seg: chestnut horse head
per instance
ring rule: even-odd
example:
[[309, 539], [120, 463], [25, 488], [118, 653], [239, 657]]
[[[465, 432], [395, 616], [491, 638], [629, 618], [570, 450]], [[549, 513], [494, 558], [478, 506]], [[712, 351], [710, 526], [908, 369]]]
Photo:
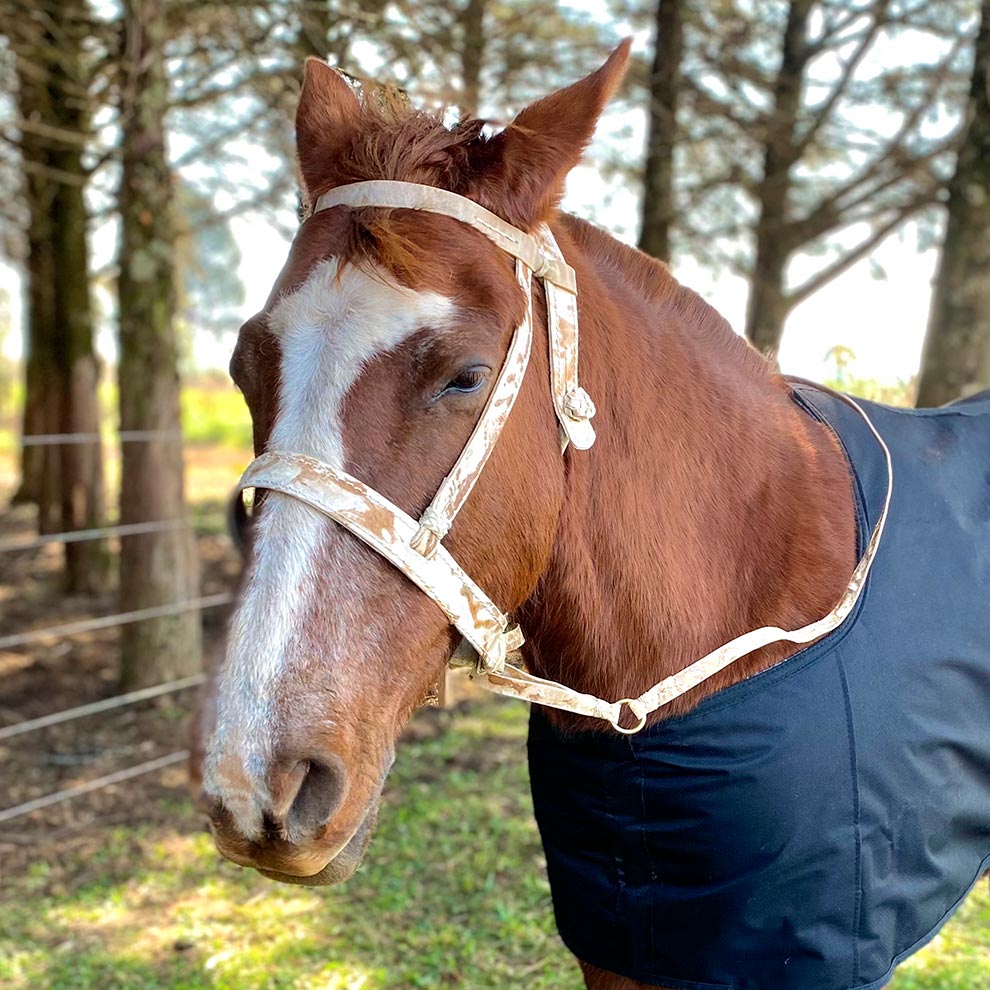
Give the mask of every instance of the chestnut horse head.
[[[287, 882], [331, 883], [350, 877], [364, 853], [400, 729], [443, 672], [459, 637], [435, 602], [346, 530], [298, 500], [270, 490], [260, 500], [249, 569], [217, 689], [217, 720], [205, 763], [204, 783], [219, 848], [230, 859]], [[230, 368], [251, 409], [256, 450], [294, 451], [354, 476], [415, 518], [424, 511], [472, 433], [528, 304], [508, 255], [471, 227], [447, 216], [342, 205], [314, 213], [302, 225], [264, 310], [243, 326]], [[626, 43], [593, 75], [532, 105], [494, 137], [472, 119], [453, 128], [378, 94], [361, 102], [341, 76], [319, 61], [308, 61], [296, 119], [299, 165], [309, 203], [337, 187], [370, 180], [396, 180], [434, 186], [466, 197], [524, 231], [552, 221], [565, 179], [589, 141], [599, 115], [623, 74], [629, 51]], [[530, 366], [500, 440], [444, 544], [461, 566], [504, 612], [512, 613], [531, 597], [558, 537], [567, 476], [551, 394], [543, 296], [535, 292], [535, 338]]]

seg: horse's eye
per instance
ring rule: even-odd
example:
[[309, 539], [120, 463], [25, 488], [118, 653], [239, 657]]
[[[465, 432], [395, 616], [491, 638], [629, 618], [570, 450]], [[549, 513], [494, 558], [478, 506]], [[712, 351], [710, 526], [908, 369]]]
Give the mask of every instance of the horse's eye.
[[490, 369], [484, 366], [474, 366], [461, 371], [444, 386], [440, 391], [435, 394], [435, 399], [451, 393], [468, 394], [478, 391], [486, 382]]

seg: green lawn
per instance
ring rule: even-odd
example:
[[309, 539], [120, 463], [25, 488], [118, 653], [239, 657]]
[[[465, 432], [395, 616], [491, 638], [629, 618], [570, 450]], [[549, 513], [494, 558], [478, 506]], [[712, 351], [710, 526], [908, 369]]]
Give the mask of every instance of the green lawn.
[[187, 444], [224, 447], [248, 450], [252, 447], [252, 432], [250, 416], [243, 396], [231, 385], [225, 386], [215, 385], [210, 387], [202, 386], [183, 387], [181, 399], [184, 438]]
[[[161, 787], [155, 800], [167, 803], [167, 826], [110, 831], [85, 861], [38, 862], [27, 876], [5, 881], [0, 896], [0, 985], [7, 990], [161, 990], [288, 988], [330, 990], [423, 987], [579, 990], [576, 967], [554, 932], [537, 833], [531, 815], [524, 758], [525, 708], [511, 703], [487, 703], [455, 717], [450, 732], [408, 743], [402, 748], [366, 867], [345, 887], [320, 891], [279, 886], [219, 860], [178, 790]], [[984, 883], [939, 940], [902, 969], [895, 990], [978, 990], [990, 987], [990, 903]]]

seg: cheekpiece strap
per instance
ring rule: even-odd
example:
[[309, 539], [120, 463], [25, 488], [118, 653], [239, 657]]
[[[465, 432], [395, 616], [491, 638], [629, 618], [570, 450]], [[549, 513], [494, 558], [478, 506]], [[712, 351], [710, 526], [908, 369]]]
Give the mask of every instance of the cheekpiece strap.
[[420, 531], [414, 541], [415, 548], [427, 556], [433, 555], [439, 543], [448, 533], [456, 516], [472, 491], [500, 435], [518, 394], [530, 357], [532, 337], [531, 271], [524, 263], [516, 260], [516, 277], [525, 295], [526, 309], [523, 321], [514, 332], [506, 358], [480, 418], [460, 455], [420, 519]]

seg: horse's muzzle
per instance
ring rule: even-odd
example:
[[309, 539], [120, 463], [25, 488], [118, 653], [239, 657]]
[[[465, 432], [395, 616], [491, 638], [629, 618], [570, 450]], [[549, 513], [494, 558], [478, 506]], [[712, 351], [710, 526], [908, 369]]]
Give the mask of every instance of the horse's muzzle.
[[303, 843], [291, 843], [275, 830], [258, 839], [245, 838], [234, 828], [232, 819], [222, 807], [211, 809], [210, 819], [217, 850], [226, 858], [237, 865], [255, 869], [268, 879], [291, 884], [310, 886], [325, 886], [340, 883], [350, 878], [360, 865], [377, 820], [377, 801], [351, 836], [337, 837], [328, 834]]

